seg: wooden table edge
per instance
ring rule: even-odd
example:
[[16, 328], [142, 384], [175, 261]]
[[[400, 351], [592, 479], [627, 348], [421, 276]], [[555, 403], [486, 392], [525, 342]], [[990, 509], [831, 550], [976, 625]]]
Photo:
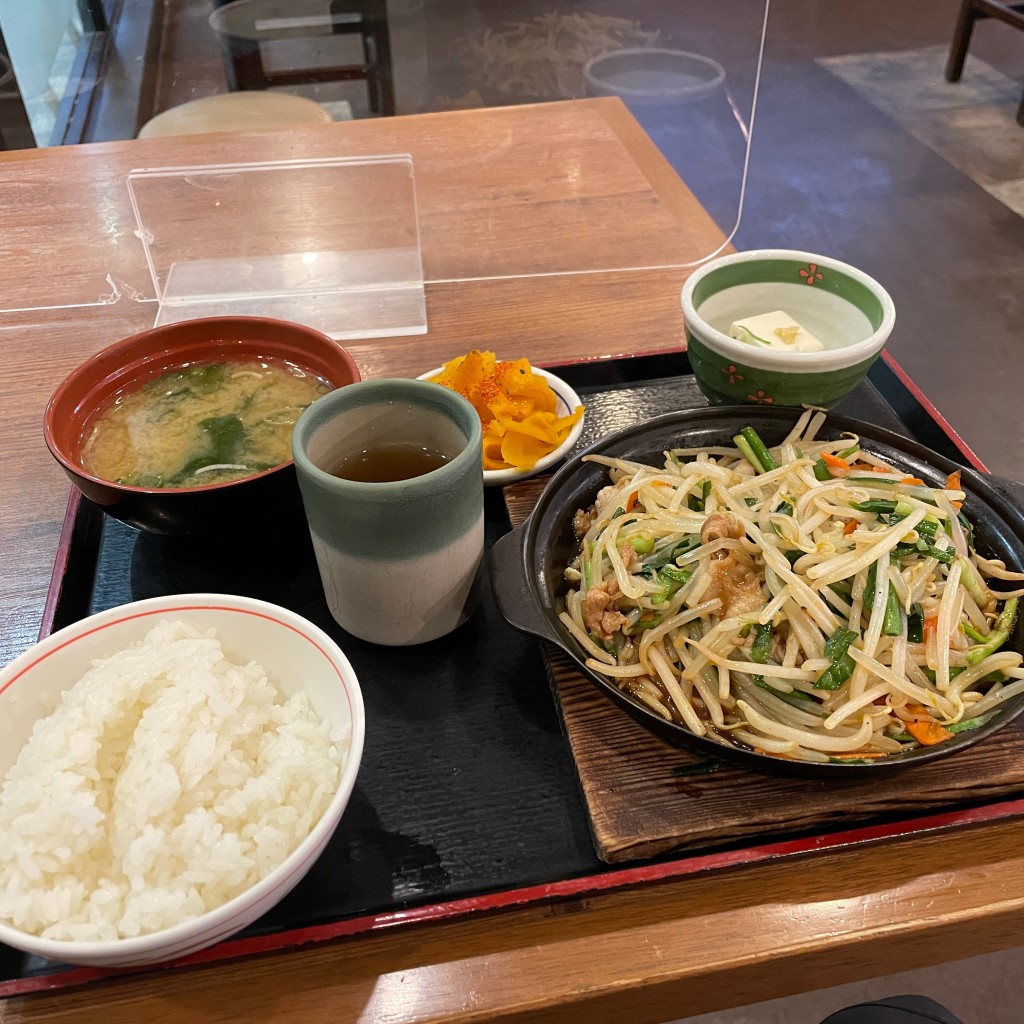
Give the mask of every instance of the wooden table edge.
[[[728, 869], [663, 883], [434, 924], [407, 927], [181, 972], [125, 977], [74, 990], [10, 999], [0, 1005], [2, 1024], [44, 1021], [67, 1024], [103, 1019], [104, 1023], [260, 1020], [266, 1024], [395, 1021], [519, 1024], [526, 1021], [659, 1022], [1012, 947], [1024, 922], [1024, 856], [1006, 857], [1003, 850], [1024, 847], [1024, 821], [1005, 821], [995, 825], [862, 846], [755, 867]], [[965, 842], [973, 860], [964, 863]]]

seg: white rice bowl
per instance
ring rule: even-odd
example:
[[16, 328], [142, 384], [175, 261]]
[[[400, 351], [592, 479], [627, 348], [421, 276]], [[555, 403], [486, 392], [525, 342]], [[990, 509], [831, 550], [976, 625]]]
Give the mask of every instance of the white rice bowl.
[[232, 596], [199, 594], [142, 601], [93, 616], [52, 635], [0, 672], [0, 709], [4, 724], [0, 767], [0, 942], [52, 959], [103, 967], [139, 964], [175, 958], [221, 940], [254, 920], [281, 899], [306, 874], [333, 833], [352, 790], [362, 752], [364, 717], [359, 685], [345, 656], [325, 633], [299, 616], [271, 604]]

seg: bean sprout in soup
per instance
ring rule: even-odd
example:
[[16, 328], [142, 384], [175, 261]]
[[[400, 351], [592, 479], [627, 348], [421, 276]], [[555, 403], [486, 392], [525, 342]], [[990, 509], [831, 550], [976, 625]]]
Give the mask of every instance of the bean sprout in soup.
[[291, 432], [301, 411], [331, 388], [323, 380], [289, 362], [254, 359], [182, 366], [121, 394], [96, 419], [82, 453], [83, 468], [96, 477], [131, 486], [157, 488], [207, 486], [243, 478], [289, 461]]

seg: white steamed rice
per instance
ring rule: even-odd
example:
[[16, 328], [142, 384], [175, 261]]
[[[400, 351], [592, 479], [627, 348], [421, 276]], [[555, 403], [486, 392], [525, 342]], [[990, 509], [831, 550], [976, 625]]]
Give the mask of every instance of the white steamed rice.
[[337, 786], [344, 755], [301, 694], [284, 699], [257, 664], [230, 664], [212, 630], [204, 634], [181, 622], [161, 622], [140, 642], [95, 664], [62, 698], [57, 710], [38, 722], [0, 788], [0, 918], [26, 932], [57, 940], [99, 941], [148, 934], [208, 912], [250, 887], [283, 861], [320, 819]]

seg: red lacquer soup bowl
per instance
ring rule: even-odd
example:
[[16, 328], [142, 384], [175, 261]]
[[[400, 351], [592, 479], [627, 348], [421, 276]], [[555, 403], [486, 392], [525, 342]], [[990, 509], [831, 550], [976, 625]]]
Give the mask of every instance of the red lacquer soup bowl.
[[178, 535], [257, 535], [275, 531], [282, 519], [300, 511], [301, 501], [290, 457], [273, 467], [236, 480], [202, 486], [162, 487], [134, 486], [101, 478], [85, 468], [82, 453], [98, 417], [119, 398], [171, 370], [225, 362], [261, 361], [295, 366], [317, 378], [330, 390], [361, 380], [354, 360], [337, 342], [316, 330], [294, 323], [259, 317], [212, 317], [181, 322], [144, 331], [105, 348], [75, 369], [57, 388], [44, 411], [44, 436], [50, 451], [83, 494], [118, 520], [152, 533]]

